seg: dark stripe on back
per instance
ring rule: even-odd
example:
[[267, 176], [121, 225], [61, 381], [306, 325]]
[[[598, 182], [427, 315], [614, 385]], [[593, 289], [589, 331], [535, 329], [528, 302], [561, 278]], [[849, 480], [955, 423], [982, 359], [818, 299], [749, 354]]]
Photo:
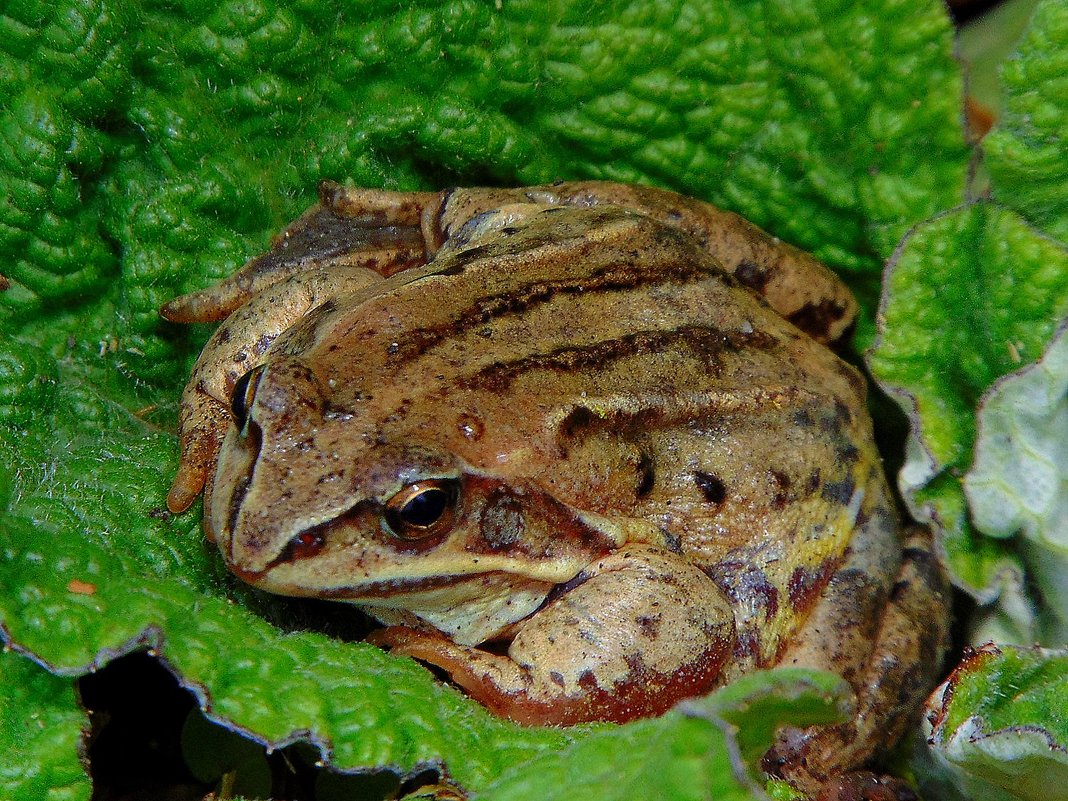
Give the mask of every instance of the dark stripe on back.
[[667, 330], [643, 330], [617, 338], [604, 340], [587, 345], [561, 347], [546, 353], [534, 354], [503, 362], [494, 362], [458, 382], [462, 387], [500, 392], [508, 390], [513, 382], [525, 373], [540, 370], [547, 370], [559, 372], [594, 371], [605, 369], [611, 362], [634, 356], [644, 356], [661, 352], [683, 345], [704, 362], [706, 369], [714, 371], [719, 367], [720, 357], [724, 352], [754, 348], [766, 351], [778, 342], [773, 336], [759, 331], [744, 333], [737, 331], [724, 331], [709, 327], [688, 326]]
[[696, 260], [688, 262], [681, 260], [676, 262], [639, 267], [629, 264], [616, 263], [600, 268], [588, 275], [533, 282], [516, 287], [507, 292], [482, 297], [460, 312], [450, 321], [410, 332], [399, 346], [394, 356], [397, 367], [420, 357], [428, 350], [442, 341], [464, 335], [472, 329], [509, 315], [522, 314], [536, 307], [551, 302], [555, 297], [581, 294], [626, 292], [637, 288], [669, 283], [682, 284], [703, 280], [711, 275], [722, 275], [712, 264]]

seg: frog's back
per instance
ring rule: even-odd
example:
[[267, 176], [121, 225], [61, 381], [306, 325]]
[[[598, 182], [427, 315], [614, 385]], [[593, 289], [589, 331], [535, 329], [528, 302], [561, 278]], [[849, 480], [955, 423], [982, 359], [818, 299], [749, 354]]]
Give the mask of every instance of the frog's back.
[[[472, 469], [513, 481], [532, 483], [582, 512], [646, 520], [710, 564], [720, 564], [728, 553], [773, 565], [787, 548], [809, 548], [813, 575], [800, 582], [818, 588], [817, 572], [844, 549], [863, 498], [862, 488], [877, 464], [864, 405], [864, 383], [855, 370], [788, 323], [729, 276], [688, 235], [639, 215], [612, 208], [544, 211], [513, 229], [372, 287], [355, 303], [321, 309], [278, 345], [318, 365], [320, 383], [333, 389], [332, 405], [352, 414], [372, 435], [442, 447], [460, 456]], [[359, 354], [355, 371], [350, 356], [334, 361], [330, 353]]]

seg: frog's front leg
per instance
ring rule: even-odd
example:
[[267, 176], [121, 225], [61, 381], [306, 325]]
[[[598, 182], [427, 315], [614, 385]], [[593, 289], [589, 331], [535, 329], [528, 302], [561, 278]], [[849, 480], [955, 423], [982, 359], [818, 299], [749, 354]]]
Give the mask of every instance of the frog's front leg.
[[652, 547], [635, 546], [604, 557], [562, 588], [560, 593], [534, 614], [517, 624], [506, 656], [456, 644], [440, 633], [395, 626], [376, 632], [370, 640], [444, 669], [468, 694], [498, 714], [528, 725], [566, 725], [595, 720], [623, 721], [660, 714], [682, 699], [704, 693], [715, 687], [735, 642], [735, 622], [728, 600], [702, 571], [679, 555]]
[[[214, 465], [225, 432], [231, 422], [235, 386], [241, 377], [263, 362], [265, 352], [277, 337], [310, 311], [329, 299], [358, 290], [383, 279], [370, 269], [333, 267], [310, 269], [295, 274], [254, 296], [226, 319], [209, 340], [197, 361], [182, 395], [179, 418], [180, 464], [167, 498], [169, 510], [177, 514], [188, 508], [202, 489]], [[213, 290], [209, 288], [203, 294], [207, 297]]]

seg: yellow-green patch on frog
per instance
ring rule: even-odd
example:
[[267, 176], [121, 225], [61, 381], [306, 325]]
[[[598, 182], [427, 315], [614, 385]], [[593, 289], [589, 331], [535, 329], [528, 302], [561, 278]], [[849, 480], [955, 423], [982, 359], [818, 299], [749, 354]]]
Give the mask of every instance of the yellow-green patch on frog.
[[[841, 335], [856, 307], [847, 290], [821, 265], [726, 212], [659, 190], [587, 182], [517, 190], [468, 190], [409, 196], [325, 187], [322, 204], [293, 225], [271, 252], [219, 287], [169, 304], [172, 318], [201, 320], [241, 305], [207, 345], [183, 399], [183, 463], [168, 502], [176, 510], [188, 505], [210, 473], [204, 520], [233, 571], [252, 584], [276, 592], [356, 601], [387, 625], [375, 641], [440, 666], [473, 697], [514, 719], [535, 723], [623, 720], [659, 712], [755, 668], [783, 662], [835, 669], [871, 697], [872, 641], [891, 641], [909, 656], [898, 672], [909, 689], [881, 715], [896, 726], [917, 704], [944, 636], [942, 584], [935, 571], [895, 588], [917, 556], [905, 553], [866, 418], [863, 379], [821, 343]], [[845, 761], [824, 753], [802, 772], [816, 776], [860, 763], [883, 739], [880, 720], [865, 720], [852, 733], [862, 745]], [[507, 654], [476, 647], [488, 641], [507, 643]]]

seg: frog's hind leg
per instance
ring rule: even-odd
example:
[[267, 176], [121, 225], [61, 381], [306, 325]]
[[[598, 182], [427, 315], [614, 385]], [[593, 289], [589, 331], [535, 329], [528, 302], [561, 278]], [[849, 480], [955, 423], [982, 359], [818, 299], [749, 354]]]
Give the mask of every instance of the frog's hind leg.
[[[891, 588], [877, 631], [866, 647], [866, 658], [855, 675], [847, 676], [857, 696], [852, 718], [841, 724], [804, 730], [790, 729], [780, 730], [778, 743], [764, 756], [764, 768], [814, 796], [835, 797], [829, 790], [846, 775], [877, 755], [880, 749], [892, 746], [917, 718], [919, 707], [937, 680], [948, 635], [949, 585], [933, 551], [930, 532], [915, 526], [905, 543], [900, 570]], [[829, 629], [824, 634], [833, 639], [857, 617], [844, 599], [836, 608], [832, 605], [819, 623]], [[781, 664], [810, 664], [806, 658], [784, 658]], [[822, 632], [814, 631], [817, 640]]]
[[857, 302], [846, 285], [828, 268], [808, 253], [779, 240], [736, 214], [718, 208], [710, 204], [658, 188], [596, 181], [583, 181], [514, 189], [456, 189], [445, 198], [437, 227], [444, 241], [463, 240], [475, 222], [494, 213], [490, 225], [498, 227], [509, 225], [522, 214], [523, 208], [562, 206], [590, 207], [611, 205], [638, 212], [689, 234], [719, 261], [738, 282], [765, 298], [775, 311], [821, 343], [835, 342], [847, 331], [857, 312]]
[[174, 322], [209, 322], [221, 320], [258, 293], [305, 270], [359, 267], [387, 276], [409, 267], [425, 263], [435, 251], [437, 235], [430, 229], [442, 199], [442, 193], [397, 192], [385, 190], [348, 188], [325, 180], [319, 187], [320, 201], [275, 237], [268, 252], [251, 259], [236, 273], [211, 287], [176, 298], [163, 306], [160, 311], [163, 317]]

